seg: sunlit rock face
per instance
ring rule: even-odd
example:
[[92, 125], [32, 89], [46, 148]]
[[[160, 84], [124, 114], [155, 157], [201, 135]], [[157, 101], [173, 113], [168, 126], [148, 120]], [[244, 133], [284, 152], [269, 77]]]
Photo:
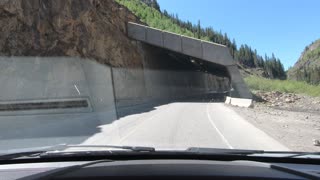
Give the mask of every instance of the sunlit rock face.
[[0, 3], [0, 55], [5, 56], [74, 56], [90, 58], [104, 64], [108, 64], [117, 67], [142, 67], [142, 56], [137, 44], [130, 42], [126, 35], [126, 21], [140, 22], [139, 20], [125, 8], [111, 0], [34, 0], [2, 0]]

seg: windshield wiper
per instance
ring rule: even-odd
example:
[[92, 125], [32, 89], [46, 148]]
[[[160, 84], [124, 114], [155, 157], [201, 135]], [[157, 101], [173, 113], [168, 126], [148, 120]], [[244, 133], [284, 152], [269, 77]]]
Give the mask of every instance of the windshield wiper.
[[271, 156], [275, 157], [284, 158], [293, 158], [307, 156], [320, 156], [320, 152], [304, 152], [284, 151], [271, 151], [257, 150], [253, 150], [233, 149], [228, 149], [210, 148], [192, 147], [187, 149], [187, 152], [198, 154], [221, 155], [242, 155], [247, 156], [245, 155], [264, 156], [268, 157]]
[[129, 150], [137, 152], [155, 152], [155, 148], [154, 147], [138, 146], [126, 146], [110, 145], [66, 145], [66, 148], [104, 148], [111, 149], [109, 148], [118, 149], [122, 149]]
[[293, 155], [291, 155], [285, 156], [288, 158], [302, 157], [305, 156], [314, 156], [312, 155], [316, 156], [320, 156], [320, 152], [298, 152], [294, 153], [289, 153]]
[[21, 157], [36, 157], [43, 153], [50, 151], [56, 151], [66, 149], [67, 144], [57, 144], [59, 145], [50, 146], [46, 146], [30, 148], [17, 149], [4, 151], [0, 151], [0, 160], [6, 160], [13, 159]]
[[245, 155], [258, 154], [263, 153], [266, 151], [260, 150], [248, 150], [236, 149], [232, 149], [214, 148], [207, 148], [195, 147], [191, 147], [187, 149], [187, 152], [189, 152], [197, 154], [215, 154], [222, 155]]
[[[4, 153], [0, 153], [0, 160], [8, 160], [27, 157], [30, 158], [39, 158], [43, 157], [60, 156], [69, 156], [85, 154], [86, 155], [95, 155], [95, 153], [107, 153], [111, 154], [115, 152], [115, 151], [111, 149], [118, 149], [129, 150], [133, 152], [155, 152], [155, 148], [151, 147], [137, 146], [128, 146], [106, 145], [76, 145], [58, 144], [60, 145], [41, 147], [36, 147], [29, 151], [24, 151], [14, 150], [17, 152]], [[79, 148], [80, 150], [75, 151], [71, 151], [69, 150], [73, 148]], [[82, 149], [85, 148], [92, 148], [88, 150], [86, 150]], [[98, 151], [97, 150], [97, 149], [103, 149]]]

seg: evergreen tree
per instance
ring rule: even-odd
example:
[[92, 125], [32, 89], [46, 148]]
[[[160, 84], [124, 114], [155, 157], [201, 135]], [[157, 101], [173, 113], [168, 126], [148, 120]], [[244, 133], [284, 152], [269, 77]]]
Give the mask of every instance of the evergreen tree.
[[[126, 6], [134, 13], [144, 22], [153, 27], [172, 32], [181, 34], [183, 35], [205, 40], [220, 44], [226, 45], [228, 47], [231, 54], [236, 61], [242, 65], [247, 68], [263, 68], [267, 77], [271, 78], [286, 79], [286, 73], [280, 60], [273, 54], [269, 58], [266, 54], [264, 57], [260, 56], [256, 50], [254, 50], [249, 46], [245, 44], [241, 45], [238, 50], [236, 42], [234, 39], [231, 41], [227, 34], [220, 31], [216, 31], [211, 27], [207, 27], [205, 28], [201, 27], [200, 19], [197, 24], [193, 24], [189, 21], [184, 21], [179, 18], [178, 14], [169, 14], [166, 10], [160, 11], [160, 7], [157, 0], [118, 0], [116, 1]], [[304, 79], [308, 79], [309, 83], [311, 80], [314, 84], [318, 76], [315, 70], [307, 74], [298, 78]]]
[[201, 37], [201, 27], [200, 20], [198, 20], [197, 31], [197, 38], [200, 39]]

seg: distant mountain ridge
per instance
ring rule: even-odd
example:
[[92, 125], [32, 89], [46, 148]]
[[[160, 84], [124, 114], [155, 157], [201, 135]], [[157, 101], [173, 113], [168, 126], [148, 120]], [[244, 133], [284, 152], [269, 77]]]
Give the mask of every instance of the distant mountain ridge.
[[320, 39], [318, 39], [306, 47], [304, 51], [302, 53], [300, 57], [293, 67], [288, 70], [288, 78], [293, 80], [304, 81], [308, 82], [308, 83], [317, 85], [320, 84]]

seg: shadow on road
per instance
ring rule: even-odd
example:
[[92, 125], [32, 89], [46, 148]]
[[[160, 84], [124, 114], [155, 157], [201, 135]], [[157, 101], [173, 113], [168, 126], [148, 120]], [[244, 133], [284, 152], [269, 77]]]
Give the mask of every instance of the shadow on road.
[[0, 151], [3, 150], [27, 148], [55, 145], [60, 144], [80, 144], [87, 140], [90, 137], [101, 132], [100, 126], [106, 124], [110, 124], [116, 120], [114, 115], [107, 114], [87, 113], [80, 113], [76, 114], [61, 114], [39, 115], [11, 116], [0, 116], [0, 120], [1, 124], [0, 129]]
[[199, 96], [200, 95], [196, 96], [187, 98], [183, 98], [167, 100], [156, 100], [152, 102], [148, 103], [134, 105], [130, 106], [122, 107], [117, 107], [118, 119], [119, 119], [126, 116], [134, 114], [138, 114], [147, 112], [155, 110], [155, 107], [171, 103], [180, 102], [196, 103], [211, 102], [223, 102], [225, 101], [226, 93], [210, 93], [212, 94], [207, 94]]
[[118, 107], [117, 109], [118, 119], [111, 112], [107, 113], [89, 113], [67, 114], [32, 115], [22, 116], [0, 116], [1, 125], [0, 128], [0, 150], [17, 149], [52, 145], [59, 144], [80, 144], [84, 142], [95, 135], [100, 133], [105, 134], [110, 134], [115, 133], [114, 129], [101, 129], [104, 127], [112, 125], [113, 123], [122, 121], [122, 119], [128, 116], [154, 111], [159, 106], [171, 103], [182, 102], [194, 103], [213, 102], [224, 102], [224, 94], [210, 94], [212, 95], [207, 95], [182, 99], [155, 101], [151, 103], [147, 103], [125, 107]]

